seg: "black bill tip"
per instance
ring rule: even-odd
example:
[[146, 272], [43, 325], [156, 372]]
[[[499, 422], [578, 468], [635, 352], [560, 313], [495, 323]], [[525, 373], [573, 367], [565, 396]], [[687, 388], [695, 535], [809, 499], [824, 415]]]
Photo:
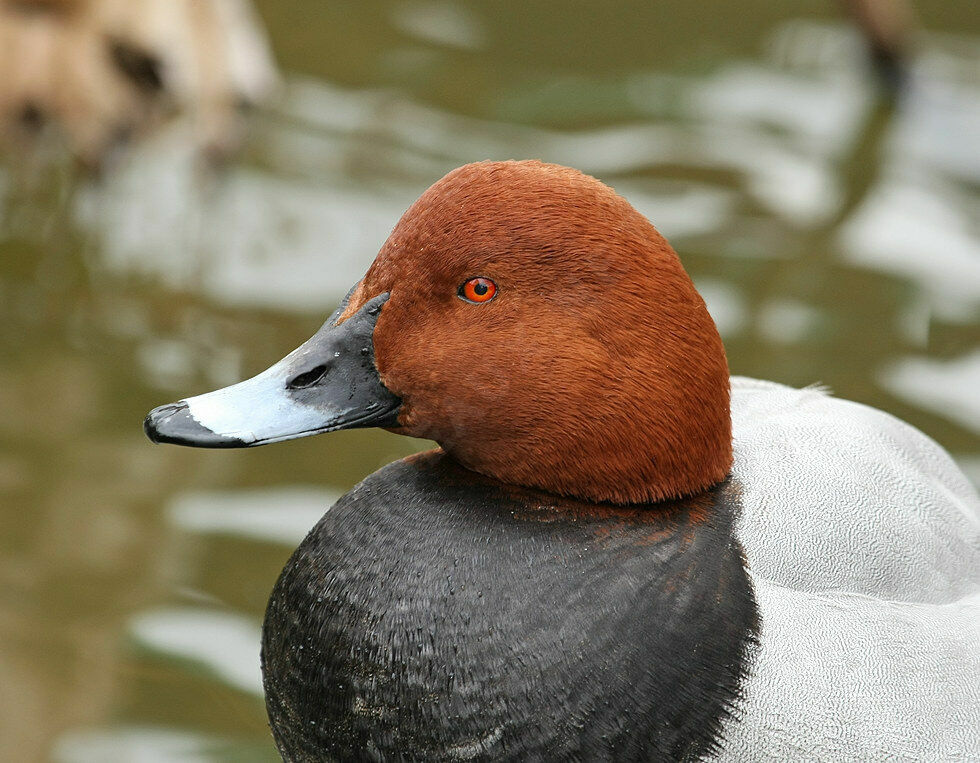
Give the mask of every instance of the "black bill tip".
[[188, 406], [184, 401], [161, 406], [154, 409], [145, 418], [143, 426], [147, 436], [153, 443], [167, 443], [206, 448], [234, 448], [245, 447], [249, 444], [240, 439], [218, 434], [198, 423], [190, 414]]

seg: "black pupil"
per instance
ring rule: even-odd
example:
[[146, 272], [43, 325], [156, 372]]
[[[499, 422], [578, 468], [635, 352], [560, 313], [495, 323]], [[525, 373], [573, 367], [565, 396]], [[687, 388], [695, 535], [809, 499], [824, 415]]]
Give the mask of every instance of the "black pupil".
[[479, 280], [474, 286], [473, 290], [476, 295], [481, 296], [485, 295], [489, 289], [487, 284]]

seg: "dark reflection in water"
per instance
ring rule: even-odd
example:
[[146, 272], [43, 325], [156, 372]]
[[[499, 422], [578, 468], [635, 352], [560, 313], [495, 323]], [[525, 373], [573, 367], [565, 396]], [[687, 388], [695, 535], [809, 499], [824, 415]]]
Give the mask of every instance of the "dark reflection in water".
[[886, 103], [863, 66], [858, 40], [843, 24], [802, 18], [834, 9], [817, 3], [719, 5], [626, 3], [621, 17], [599, 19], [593, 5], [562, 3], [477, 5], [423, 2], [343, 4], [259, 3], [286, 76], [281, 102], [256, 114], [255, 135], [245, 157], [219, 173], [204, 173], [180, 122], [147, 140], [99, 180], [84, 179], [59, 162], [0, 173], [0, 758], [69, 760], [274, 760], [259, 692], [257, 629], [269, 590], [291, 547], [333, 499], [374, 469], [423, 445], [379, 432], [349, 432], [250, 451], [212, 452], [153, 447], [142, 436], [140, 418], [153, 405], [226, 384], [262, 369], [310, 335], [371, 259], [402, 211], [426, 186], [457, 164], [484, 158], [535, 157], [580, 167], [614, 185], [671, 238], [717, 317], [735, 372], [802, 385], [821, 381], [839, 394], [889, 410], [935, 436], [975, 477], [980, 471], [979, 241], [976, 212], [980, 180], [977, 22], [967, 1], [922, 6], [925, 23], [957, 33], [925, 36], [904, 98]]

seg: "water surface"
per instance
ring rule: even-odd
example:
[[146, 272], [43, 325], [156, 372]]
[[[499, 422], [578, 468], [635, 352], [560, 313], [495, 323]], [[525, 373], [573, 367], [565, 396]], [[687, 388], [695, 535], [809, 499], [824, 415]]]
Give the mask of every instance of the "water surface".
[[231, 383], [264, 368], [311, 335], [368, 264], [408, 203], [443, 173], [468, 160], [534, 157], [576, 166], [615, 186], [671, 239], [706, 298], [725, 339], [733, 371], [796, 385], [819, 384], [907, 419], [946, 446], [977, 481], [980, 477], [980, 218], [980, 51], [974, 2], [917, 3], [926, 27], [906, 96], [894, 106], [880, 99], [856, 38], [829, 3], [619, 3], [614, 13], [593, 3], [281, 2], [259, 2], [285, 76], [281, 101], [257, 114], [247, 153], [220, 174], [201, 172], [179, 126], [153, 138], [97, 183], [60, 168], [27, 176], [10, 167], [0, 177], [0, 759], [57, 761], [276, 760], [261, 703], [257, 633], [268, 593], [291, 549], [331, 502], [368, 473], [425, 445], [381, 432], [347, 432], [247, 451], [215, 452], [151, 446], [141, 434], [141, 417], [154, 405]]

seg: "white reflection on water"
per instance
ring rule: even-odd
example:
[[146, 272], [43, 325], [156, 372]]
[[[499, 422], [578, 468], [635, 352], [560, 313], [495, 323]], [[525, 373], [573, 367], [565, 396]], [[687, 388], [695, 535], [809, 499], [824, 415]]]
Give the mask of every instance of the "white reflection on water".
[[825, 158], [812, 156], [791, 147], [772, 137], [766, 137], [754, 130], [735, 131], [729, 128], [718, 127], [704, 132], [702, 155], [711, 166], [730, 167], [741, 172], [745, 178], [745, 188], [755, 201], [772, 214], [798, 224], [817, 224], [832, 213], [839, 203], [840, 194], [833, 171]]
[[931, 166], [962, 181], [977, 183], [980, 178], [980, 151], [977, 144], [980, 131], [980, 90], [977, 86], [977, 73], [980, 68], [980, 48], [974, 38], [962, 39], [961, 56], [945, 56], [938, 52], [932, 52], [922, 62], [919, 74], [903, 104], [903, 115], [895, 127], [893, 152], [898, 156], [907, 156], [924, 165]]
[[968, 322], [974, 320], [980, 303], [980, 240], [974, 230], [975, 224], [967, 214], [968, 200], [960, 198], [953, 188], [937, 181], [925, 182], [919, 177], [890, 178], [873, 190], [862, 206], [840, 231], [841, 243], [847, 259], [878, 271], [892, 272], [915, 281], [923, 290], [935, 314], [949, 321]]
[[132, 618], [129, 625], [130, 633], [141, 646], [167, 656], [192, 662], [227, 685], [245, 692], [262, 695], [262, 684], [259, 658], [261, 631], [258, 622], [240, 615], [211, 609], [171, 608], [142, 613]]
[[676, 183], [659, 182], [649, 187], [634, 180], [615, 182], [615, 190], [627, 198], [634, 207], [652, 221], [660, 232], [669, 239], [673, 239], [709, 233], [720, 229], [732, 219], [737, 201], [735, 192], [692, 182]]
[[905, 358], [886, 369], [880, 376], [880, 383], [892, 393], [919, 407], [932, 411], [980, 434], [980, 349], [960, 358], [946, 362], [914, 357]]
[[187, 531], [203, 534], [222, 534], [294, 546], [299, 543], [313, 526], [340, 497], [340, 492], [298, 487], [241, 491], [186, 493], [177, 497], [170, 506], [169, 514], [175, 525]]
[[466, 49], [477, 49], [485, 43], [485, 34], [477, 17], [467, 8], [457, 4], [430, 2], [416, 3], [412, 2], [395, 8], [392, 14], [392, 21], [396, 27], [405, 33], [423, 41], [435, 44]]
[[733, 64], [722, 69], [688, 91], [687, 106], [691, 114], [712, 122], [741, 124], [780, 130], [801, 149], [826, 153], [842, 151], [857, 128], [867, 106], [866, 82], [861, 72], [849, 64], [836, 70], [830, 69], [818, 77], [808, 77], [795, 73], [770, 69], [756, 64]]
[[820, 311], [816, 308], [799, 301], [790, 299], [774, 299], [760, 306], [757, 318], [759, 333], [771, 342], [786, 344], [794, 344], [805, 340], [816, 328], [820, 319]]
[[698, 278], [695, 283], [697, 289], [704, 299], [709, 312], [720, 334], [724, 337], [732, 336], [741, 332], [745, 325], [747, 317], [747, 311], [745, 299], [739, 290], [729, 283], [719, 280]]
[[52, 756], [55, 763], [170, 763], [175, 760], [184, 763], [209, 763], [216, 759], [215, 752], [225, 747], [227, 743], [213, 737], [195, 733], [157, 728], [127, 727], [116, 729], [81, 730], [67, 733], [61, 736], [55, 746]]
[[181, 382], [192, 377], [196, 367], [190, 346], [185, 342], [169, 339], [148, 338], [141, 343], [137, 352], [137, 360], [144, 371], [146, 378], [162, 388], [171, 388], [179, 386]]
[[90, 187], [81, 198], [80, 219], [103, 234], [103, 265], [118, 271], [149, 275], [176, 289], [192, 289], [224, 304], [275, 307], [302, 311], [323, 310], [341, 297], [360, 276], [413, 195], [409, 193], [387, 200], [384, 194], [343, 187], [337, 177], [314, 185], [300, 180], [289, 181], [245, 168], [232, 168], [212, 194], [201, 188], [194, 160], [174, 134], [144, 146], [131, 163], [103, 187]]

